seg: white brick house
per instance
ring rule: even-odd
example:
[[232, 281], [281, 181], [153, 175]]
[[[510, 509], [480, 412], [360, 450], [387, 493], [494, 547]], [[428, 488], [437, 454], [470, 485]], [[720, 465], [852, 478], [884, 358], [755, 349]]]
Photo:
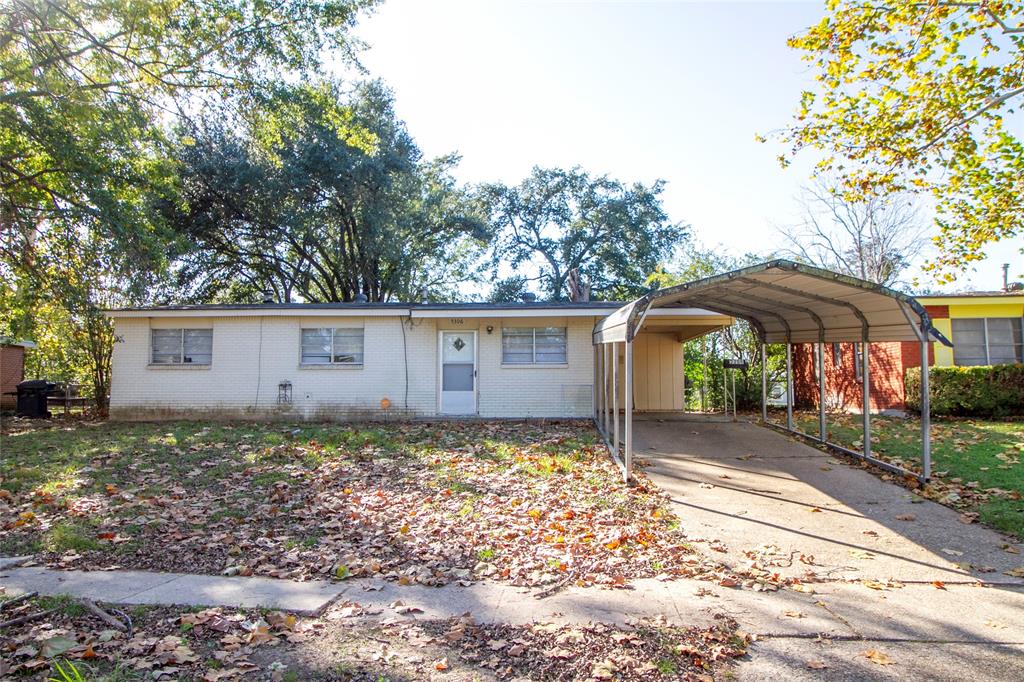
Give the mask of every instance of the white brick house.
[[[591, 334], [596, 322], [617, 309], [621, 304], [592, 302], [557, 304], [283, 304], [178, 306], [124, 309], [107, 312], [116, 325], [111, 402], [112, 418], [135, 419], [194, 417], [316, 419], [363, 419], [449, 416], [510, 417], [585, 417], [592, 414], [595, 363]], [[637, 380], [634, 388], [638, 410], [682, 409], [682, 341], [731, 322], [729, 317], [696, 309], [653, 310], [650, 330], [640, 335], [636, 346]]]

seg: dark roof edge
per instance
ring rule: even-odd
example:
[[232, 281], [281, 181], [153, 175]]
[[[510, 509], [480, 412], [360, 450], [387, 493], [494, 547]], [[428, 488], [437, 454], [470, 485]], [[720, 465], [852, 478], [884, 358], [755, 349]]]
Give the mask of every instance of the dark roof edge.
[[581, 309], [600, 308], [617, 308], [623, 306], [625, 302], [613, 301], [591, 301], [583, 302], [490, 303], [484, 302], [442, 303], [411, 303], [389, 302], [355, 303], [288, 303], [244, 304], [188, 304], [157, 306], [143, 306], [107, 309], [103, 312], [138, 312], [244, 310], [387, 310], [395, 309], [436, 310], [460, 309], [467, 310], [522, 310], [556, 308]]

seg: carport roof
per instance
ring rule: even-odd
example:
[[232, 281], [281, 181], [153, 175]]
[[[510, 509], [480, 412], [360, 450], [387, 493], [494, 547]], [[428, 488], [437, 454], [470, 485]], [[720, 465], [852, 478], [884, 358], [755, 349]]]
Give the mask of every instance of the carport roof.
[[593, 334], [594, 344], [633, 340], [650, 308], [697, 307], [749, 321], [763, 343], [919, 341], [927, 334], [947, 345], [953, 345], [934, 328], [926, 311], [914, 298], [883, 286], [816, 267], [779, 259], [652, 292], [624, 306], [598, 323]]

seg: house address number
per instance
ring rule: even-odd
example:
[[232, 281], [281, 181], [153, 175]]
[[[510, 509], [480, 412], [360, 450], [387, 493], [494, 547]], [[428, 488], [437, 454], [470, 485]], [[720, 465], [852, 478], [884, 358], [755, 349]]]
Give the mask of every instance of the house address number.
[[450, 318], [449, 321], [452, 324], [460, 325], [465, 323], [464, 322], [463, 318]]

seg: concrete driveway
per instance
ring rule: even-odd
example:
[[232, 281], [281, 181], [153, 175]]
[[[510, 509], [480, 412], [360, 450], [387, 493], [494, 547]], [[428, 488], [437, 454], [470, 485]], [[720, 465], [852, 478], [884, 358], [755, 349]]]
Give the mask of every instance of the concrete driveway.
[[872, 473], [767, 428], [747, 423], [664, 420], [637, 420], [634, 452], [649, 476], [670, 495], [688, 537], [709, 554], [738, 569], [756, 562], [779, 573], [808, 580], [813, 593], [776, 593], [745, 601], [730, 594], [730, 610], [746, 630], [763, 636], [739, 671], [743, 679], [954, 679], [969, 674], [986, 679], [1024, 680], [1024, 580], [1004, 574], [1024, 565], [1020, 543], [978, 524], [962, 524], [956, 511], [926, 500]]

